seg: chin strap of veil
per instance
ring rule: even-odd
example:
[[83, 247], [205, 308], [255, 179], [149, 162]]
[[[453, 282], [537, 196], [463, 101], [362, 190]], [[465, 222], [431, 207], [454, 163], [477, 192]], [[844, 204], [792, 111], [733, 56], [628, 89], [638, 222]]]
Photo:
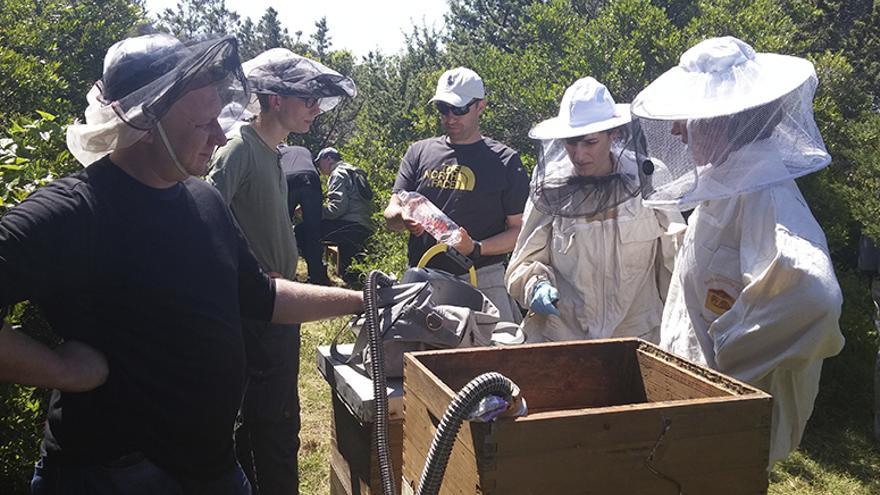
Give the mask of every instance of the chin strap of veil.
[[165, 131], [161, 123], [157, 121], [156, 126], [162, 141], [168, 153], [175, 165], [178, 171], [186, 177], [190, 175], [182, 165], [178, 159], [176, 154], [173, 148], [168, 139]]

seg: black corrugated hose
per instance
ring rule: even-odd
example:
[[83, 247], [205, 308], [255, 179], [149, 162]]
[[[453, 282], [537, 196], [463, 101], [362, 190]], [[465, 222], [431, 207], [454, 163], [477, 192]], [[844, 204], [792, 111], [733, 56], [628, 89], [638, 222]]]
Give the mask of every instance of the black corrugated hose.
[[418, 495], [435, 495], [439, 492], [453, 445], [462, 423], [477, 406], [482, 398], [491, 395], [499, 396], [511, 403], [515, 386], [511, 380], [497, 372], [489, 372], [478, 376], [472, 380], [458, 392], [446, 410], [433, 439], [419, 485]]
[[377, 454], [380, 477], [383, 493], [391, 495], [396, 494], [389, 444], [388, 431], [388, 408], [387, 387], [384, 366], [384, 360], [377, 299], [377, 289], [379, 285], [386, 287], [392, 285], [393, 281], [386, 275], [378, 270], [373, 270], [369, 275], [364, 290], [365, 321], [369, 336], [369, 346], [371, 358], [371, 370], [373, 381], [373, 392], [376, 412], [374, 426], [374, 441]]
[[[483, 398], [489, 395], [496, 395], [512, 403], [515, 386], [511, 380], [496, 372], [490, 372], [477, 376], [458, 392], [448, 407], [439, 425], [428, 454], [417, 494], [422, 495], [435, 495], [439, 492], [454, 442], [463, 422], [476, 407]], [[378, 270], [374, 270], [369, 275], [364, 290], [365, 322], [369, 335], [374, 398], [376, 406], [374, 430], [374, 441], [377, 454], [382, 490], [385, 495], [395, 495], [396, 491], [389, 445], [388, 428], [388, 403], [383, 351], [377, 300], [377, 286], [387, 287], [393, 284], [393, 280]]]

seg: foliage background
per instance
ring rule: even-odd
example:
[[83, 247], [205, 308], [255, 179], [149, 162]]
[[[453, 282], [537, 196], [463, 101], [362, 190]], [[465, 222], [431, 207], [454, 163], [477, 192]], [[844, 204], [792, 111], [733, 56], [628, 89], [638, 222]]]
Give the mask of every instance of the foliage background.
[[[439, 122], [427, 103], [441, 71], [462, 64], [479, 72], [487, 85], [489, 107], [482, 121], [484, 133], [519, 149], [527, 166], [534, 165], [534, 146], [525, 136], [533, 124], [556, 113], [559, 98], [571, 81], [589, 74], [604, 82], [619, 101], [630, 101], [644, 85], [676, 63], [680, 52], [705, 37], [731, 34], [740, 37], [760, 51], [777, 51], [813, 60], [821, 83], [815, 101], [816, 119], [834, 160], [831, 167], [798, 181], [827, 236], [845, 298], [841, 324], [848, 342], [842, 355], [826, 363], [821, 394], [801, 452], [773, 471], [775, 492], [804, 493], [878, 493], [878, 453], [871, 439], [872, 366], [877, 336], [871, 322], [872, 304], [867, 293], [867, 279], [855, 270], [856, 244], [862, 231], [880, 240], [880, 98], [880, 4], [866, 0], [449, 0], [450, 13], [441, 32], [414, 25], [404, 50], [396, 54], [372, 53], [358, 60], [349, 52], [332, 48], [332, 29], [323, 18], [309, 35], [287, 32], [276, 10], [269, 8], [258, 22], [243, 19], [220, 0], [185, 0], [151, 20], [138, 0], [0, 0], [0, 205], [0, 214], [38, 187], [79, 168], [65, 148], [64, 127], [84, 112], [86, 91], [100, 75], [105, 49], [126, 35], [145, 31], [148, 24], [190, 39], [228, 32], [239, 38], [243, 60], [274, 46], [285, 46], [353, 76], [360, 92], [357, 99], [320, 118], [312, 133], [290, 140], [314, 151], [332, 143], [351, 161], [368, 171], [375, 190], [378, 223], [401, 156], [410, 142], [440, 133]], [[12, 385], [0, 385], [0, 493], [24, 493], [37, 452], [45, 392]], [[400, 272], [405, 266], [404, 236], [380, 230], [370, 243], [364, 267]], [[13, 312], [12, 323], [48, 342], [56, 341], [34, 307], [22, 303]], [[836, 489], [827, 480], [840, 474], [853, 482]]]

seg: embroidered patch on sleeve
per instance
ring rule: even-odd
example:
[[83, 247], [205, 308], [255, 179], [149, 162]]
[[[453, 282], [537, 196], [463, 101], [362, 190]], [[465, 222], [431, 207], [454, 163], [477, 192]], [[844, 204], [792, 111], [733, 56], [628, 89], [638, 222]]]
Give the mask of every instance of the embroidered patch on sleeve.
[[708, 289], [705, 304], [705, 308], [717, 315], [722, 315], [732, 307], [735, 301], [735, 299], [725, 291], [721, 289]]

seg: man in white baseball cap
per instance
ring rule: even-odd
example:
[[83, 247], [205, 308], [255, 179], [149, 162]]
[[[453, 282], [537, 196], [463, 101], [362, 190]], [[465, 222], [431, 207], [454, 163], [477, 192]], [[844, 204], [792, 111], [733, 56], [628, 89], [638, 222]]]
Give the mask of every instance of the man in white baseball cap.
[[[452, 247], [471, 259], [477, 269], [478, 288], [498, 307], [502, 320], [518, 322], [521, 318], [520, 311], [504, 287], [504, 264], [506, 255], [512, 251], [522, 223], [522, 214], [528, 194], [529, 179], [517, 152], [501, 143], [481, 135], [479, 121], [486, 107], [485, 91], [482, 79], [471, 69], [460, 67], [444, 72], [439, 78], [435, 94], [431, 100], [439, 114], [446, 135], [427, 139], [412, 144], [402, 159], [393, 191], [419, 191], [462, 227], [461, 241]], [[423, 226], [406, 215], [397, 195], [393, 195], [384, 213], [388, 227], [396, 231], [408, 230], [410, 234], [408, 252], [409, 263], [412, 267], [436, 241], [424, 232]], [[463, 276], [466, 271], [446, 257], [436, 256], [427, 266]]]
[[463, 67], [458, 68], [446, 71], [438, 80], [435, 96], [431, 98], [430, 102], [443, 102], [456, 107], [463, 107], [475, 100], [481, 100], [485, 99], [485, 91], [482, 79], [477, 73], [470, 69]]

